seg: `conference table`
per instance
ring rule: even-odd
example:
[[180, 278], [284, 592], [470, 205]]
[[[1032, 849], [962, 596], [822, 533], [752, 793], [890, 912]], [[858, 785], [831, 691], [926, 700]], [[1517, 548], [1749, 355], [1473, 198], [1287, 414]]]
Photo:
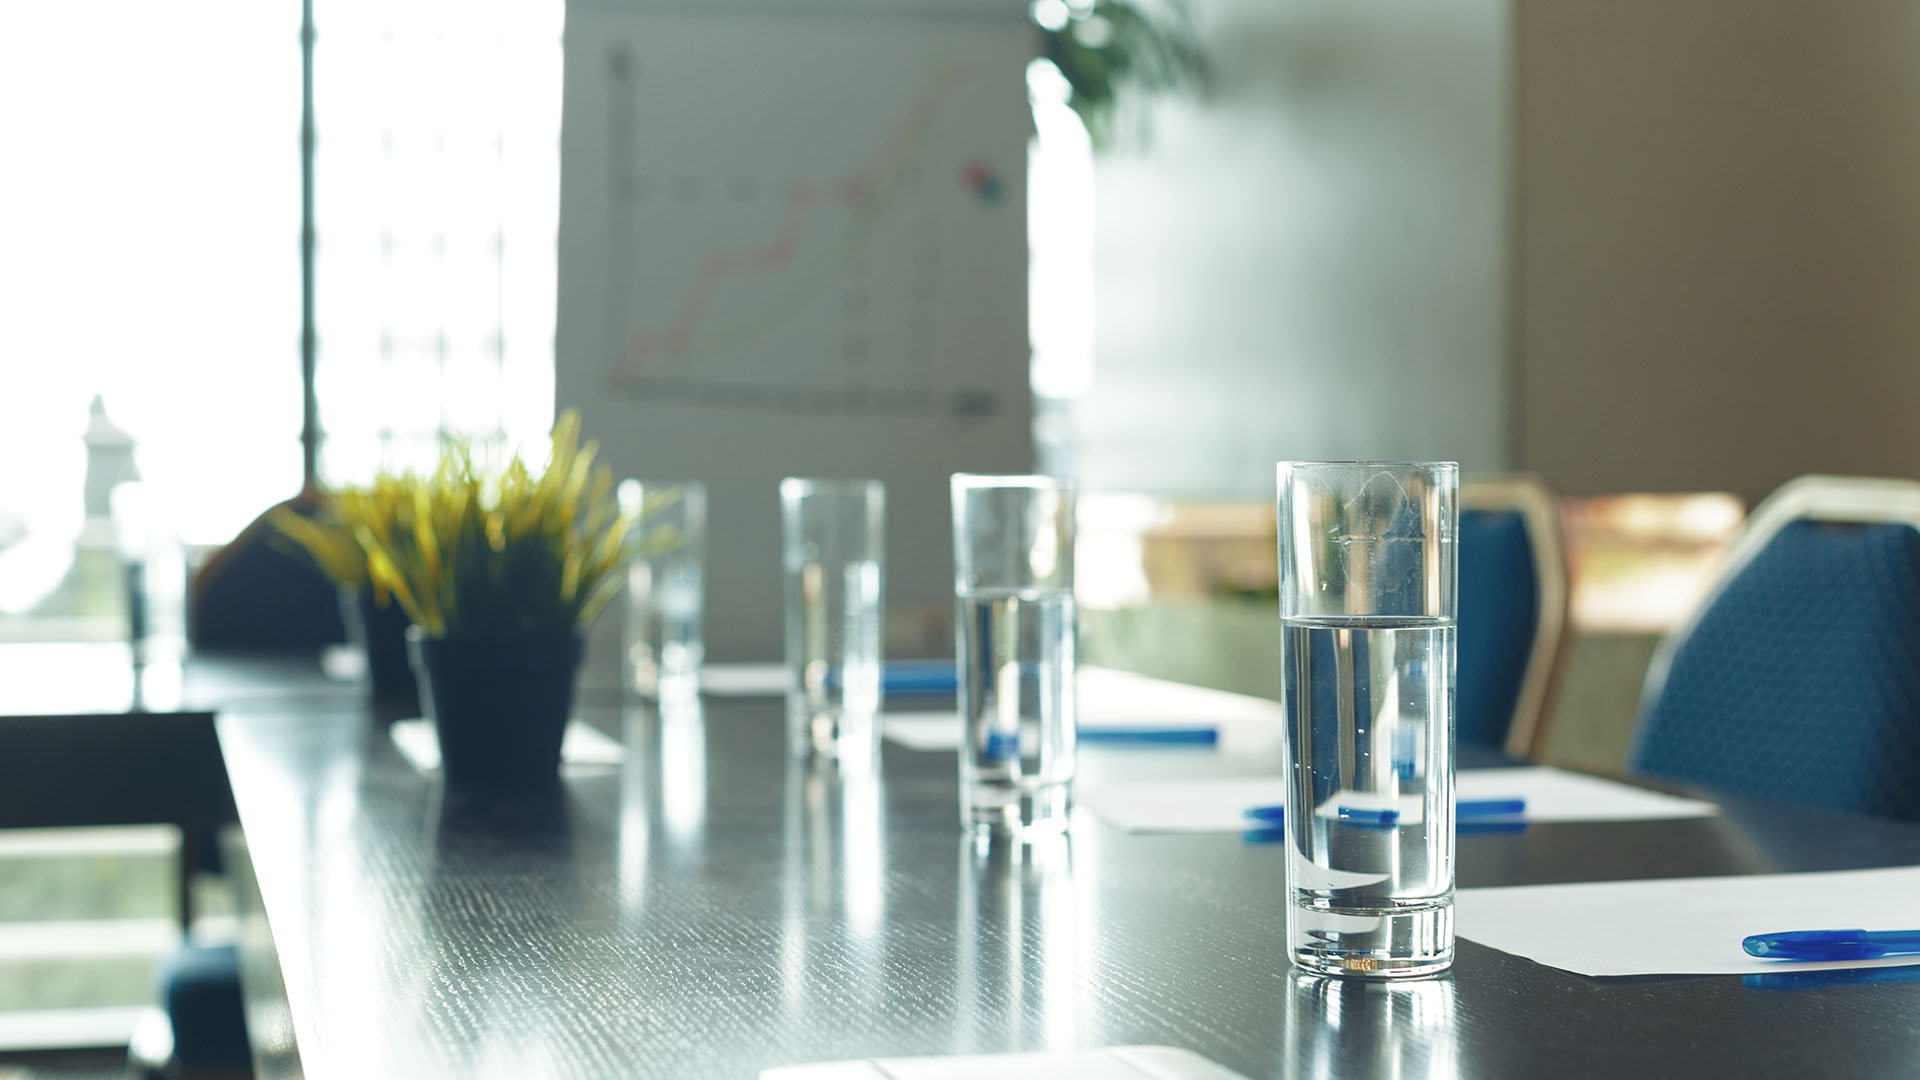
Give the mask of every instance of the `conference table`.
[[[580, 718], [628, 747], [623, 765], [568, 771], [556, 791], [507, 797], [454, 793], [401, 757], [380, 720], [352, 692], [235, 699], [215, 721], [245, 840], [231, 844], [246, 891], [241, 930], [245, 992], [260, 1077], [754, 1077], [769, 1067], [820, 1061], [1154, 1044], [1188, 1048], [1248, 1077], [1914, 1075], [1920, 1062], [1920, 969], [1810, 974], [1804, 981], [1711, 976], [1592, 979], [1547, 967], [1462, 939], [1451, 974], [1401, 985], [1299, 977], [1286, 962], [1283, 926], [1284, 848], [1231, 834], [1127, 834], [1082, 813], [1060, 841], [1029, 847], [971, 841], [958, 827], [954, 755], [886, 745], [878, 776], [851, 777], [790, 762], [777, 699], [713, 697], [675, 708], [586, 696]], [[1717, 816], [1661, 821], [1532, 825], [1523, 831], [1459, 837], [1461, 887], [1838, 869], [1920, 863], [1920, 827], [1726, 798]], [[1278, 768], [1275, 751], [1084, 746], [1081, 783], [1164, 776], [1262, 775]], [[1465, 751], [1462, 765], [1498, 765], [1496, 754]]]

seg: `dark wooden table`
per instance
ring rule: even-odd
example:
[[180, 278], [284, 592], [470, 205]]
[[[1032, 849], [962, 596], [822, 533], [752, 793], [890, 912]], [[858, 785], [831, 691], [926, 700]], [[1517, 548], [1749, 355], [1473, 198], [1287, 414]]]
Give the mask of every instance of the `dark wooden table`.
[[[587, 709], [588, 719], [628, 739], [626, 768], [572, 776], [550, 797], [484, 801], [456, 798], [410, 768], [352, 700], [308, 697], [297, 707], [240, 701], [217, 724], [267, 920], [248, 935], [248, 988], [265, 1074], [316, 1077], [753, 1077], [766, 1066], [831, 1059], [1159, 1043], [1190, 1047], [1250, 1076], [1911, 1076], [1920, 1071], [1920, 983], [1903, 970], [1808, 977], [1803, 985], [1765, 986], [1736, 977], [1585, 979], [1462, 940], [1451, 975], [1405, 986], [1299, 979], [1289, 972], [1282, 929], [1283, 849], [1227, 835], [1129, 835], [1080, 819], [1065, 842], [1035, 850], [977, 849], [959, 834], [953, 756], [887, 748], [880, 782], [860, 785], [788, 765], [776, 703], [709, 699], [703, 711], [662, 716], [641, 707]], [[1920, 862], [1920, 827], [1733, 802], [1722, 817], [1643, 823], [1537, 825], [1522, 833], [1461, 837], [1460, 886], [1830, 869]], [[1087, 752], [1082, 777], [1262, 772], [1274, 761], [1197, 751], [1110, 749]]]

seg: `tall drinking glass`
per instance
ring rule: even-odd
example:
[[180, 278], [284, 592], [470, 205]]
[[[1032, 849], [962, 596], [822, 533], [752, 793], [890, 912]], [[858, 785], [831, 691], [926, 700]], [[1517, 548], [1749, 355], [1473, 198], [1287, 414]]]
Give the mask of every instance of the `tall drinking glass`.
[[706, 488], [697, 481], [623, 480], [618, 493], [622, 511], [638, 518], [640, 555], [629, 564], [626, 650], [630, 685], [643, 696], [680, 699], [697, 693], [700, 668], [704, 658], [704, 570], [706, 519]]
[[964, 741], [959, 758], [962, 825], [975, 830], [1039, 836], [1066, 826], [1075, 761], [1075, 615], [1073, 584], [1075, 495], [1071, 484], [1045, 477], [956, 475], [952, 479], [956, 607], [956, 642]]
[[878, 754], [884, 566], [884, 487], [878, 480], [837, 480], [786, 478], [781, 484], [785, 586], [785, 637], [789, 679], [789, 732], [794, 752], [859, 766], [872, 762]]
[[1288, 462], [1277, 469], [1283, 699], [1287, 715], [1285, 825], [1288, 855], [1287, 928], [1291, 958], [1303, 971], [1389, 978], [1432, 974], [1446, 969], [1453, 959], [1454, 809], [1453, 774], [1457, 465], [1447, 462], [1379, 463]]

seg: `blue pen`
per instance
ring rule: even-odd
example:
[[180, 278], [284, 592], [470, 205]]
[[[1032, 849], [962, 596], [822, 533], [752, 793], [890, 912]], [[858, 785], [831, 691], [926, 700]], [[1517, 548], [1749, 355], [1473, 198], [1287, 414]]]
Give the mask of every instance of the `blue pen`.
[[[883, 693], [898, 695], [933, 694], [952, 694], [958, 690], [958, 675], [953, 661], [896, 661], [884, 664], [880, 673]], [[825, 676], [828, 688], [838, 689], [843, 681], [839, 668], [830, 668]]]
[[[1518, 817], [1525, 813], [1525, 800], [1517, 798], [1469, 800], [1456, 802], [1455, 813], [1456, 821], [1479, 821], [1489, 819]], [[1389, 824], [1398, 818], [1397, 811], [1359, 811], [1342, 807], [1338, 812], [1340, 819], [1372, 824]], [[1284, 805], [1255, 806], [1245, 811], [1248, 817], [1261, 821], [1279, 824], [1284, 821]], [[1379, 815], [1392, 815], [1383, 821]]]
[[1218, 729], [1208, 727], [1146, 728], [1082, 726], [1077, 728], [1078, 739], [1098, 742], [1166, 744], [1177, 745], [1212, 745], [1218, 742]]
[[958, 689], [957, 669], [953, 661], [897, 661], [885, 664], [882, 670], [883, 692], [890, 694], [930, 694], [953, 693]]
[[[1456, 825], [1456, 831], [1461, 834], [1517, 833], [1527, 831], [1528, 823], [1523, 819], [1510, 818], [1460, 821]], [[1249, 844], [1272, 844], [1285, 843], [1288, 832], [1282, 826], [1263, 824], [1243, 831], [1243, 839]]]
[[1456, 820], [1466, 820], [1509, 817], [1524, 815], [1526, 808], [1525, 799], [1515, 798], [1500, 799], [1468, 800], [1456, 802], [1455, 811]]
[[1741, 943], [1748, 955], [1770, 959], [1812, 961], [1835, 961], [1869, 959], [1887, 956], [1920, 953], [1920, 930], [1869, 931], [1862, 929], [1788, 931], [1748, 936]]
[[[1083, 741], [1118, 744], [1192, 746], [1211, 746], [1218, 742], [1218, 731], [1211, 728], [1173, 728], [1161, 729], [1118, 727], [1081, 726], [1076, 729], [1078, 738]], [[984, 755], [987, 759], [998, 760], [1019, 756], [1019, 737], [1014, 734], [995, 732], [988, 735]]]

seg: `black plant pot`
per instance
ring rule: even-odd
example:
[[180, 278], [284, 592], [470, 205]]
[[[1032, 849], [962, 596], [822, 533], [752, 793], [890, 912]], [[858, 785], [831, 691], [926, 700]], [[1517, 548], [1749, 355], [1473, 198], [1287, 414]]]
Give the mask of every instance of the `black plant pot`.
[[435, 723], [447, 785], [475, 789], [529, 789], [557, 782], [562, 738], [571, 713], [577, 673], [583, 657], [584, 639], [577, 633], [429, 638], [416, 627], [408, 630], [407, 637], [426, 715]]
[[390, 598], [386, 607], [380, 607], [372, 590], [342, 589], [340, 593], [342, 618], [351, 644], [366, 657], [369, 694], [376, 699], [411, 699], [417, 695], [416, 679], [410, 662], [406, 633], [412, 622], [402, 607]]

